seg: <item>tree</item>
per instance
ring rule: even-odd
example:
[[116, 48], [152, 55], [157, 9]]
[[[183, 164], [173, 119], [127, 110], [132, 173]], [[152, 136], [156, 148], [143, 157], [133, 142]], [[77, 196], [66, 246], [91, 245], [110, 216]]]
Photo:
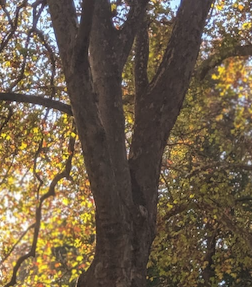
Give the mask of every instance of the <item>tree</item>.
[[199, 2], [191, 1], [184, 1], [179, 10], [171, 38], [162, 62], [152, 82], [148, 84], [146, 69], [147, 60], [146, 45], [145, 33], [139, 34], [136, 46], [135, 83], [136, 87], [135, 106], [135, 125], [129, 159], [127, 160], [125, 144], [124, 119], [122, 106], [121, 75], [139, 25], [143, 25], [144, 12], [148, 1], [139, 1], [132, 3], [128, 18], [119, 32], [112, 26], [110, 5], [109, 1], [84, 1], [80, 24], [76, 27], [76, 14], [70, 1], [48, 1], [49, 7], [62, 61], [75, 122], [81, 142], [87, 169], [96, 206], [96, 228], [97, 236], [95, 258], [86, 274], [80, 277], [78, 286], [145, 286], [146, 268], [151, 244], [155, 236], [155, 227], [158, 183], [161, 158], [166, 141], [177, 117], [191, 76], [198, 53], [205, 20], [212, 1]]
[[[159, 286], [249, 286], [251, 282], [251, 264], [250, 227], [246, 226], [250, 222], [251, 214], [250, 190], [251, 182], [251, 150], [250, 146], [251, 138], [251, 113], [249, 109], [251, 101], [247, 94], [247, 85], [250, 85], [251, 69], [250, 65], [246, 59], [232, 59], [227, 60], [219, 67], [209, 75], [214, 81], [207, 80], [199, 85], [193, 81], [188, 92], [182, 111], [171, 134], [163, 158], [161, 177], [158, 222], [158, 234], [153, 245], [148, 274], [151, 279], [160, 281]], [[241, 83], [237, 90], [237, 81]]]
[[[198, 1], [194, 0], [184, 0], [179, 7], [168, 43], [161, 60], [150, 81], [147, 72], [149, 50], [148, 45], [148, 16], [151, 12], [148, 8], [149, 0], [122, 1], [88, 0], [82, 1], [81, 11], [75, 9], [73, 1], [67, 0], [47, 0], [50, 15], [57, 42], [71, 108], [65, 103], [60, 103], [51, 99], [20, 95], [16, 93], [1, 94], [1, 99], [35, 103], [60, 110], [73, 116], [81, 146], [96, 208], [96, 247], [94, 259], [89, 269], [82, 273], [78, 281], [78, 287], [87, 286], [145, 286], [146, 267], [150, 252], [150, 248], [155, 236], [157, 209], [158, 187], [162, 157], [167, 140], [179, 114], [192, 75], [199, 51], [205, 22], [213, 0]], [[130, 150], [125, 146], [125, 119], [123, 109], [122, 76], [127, 59], [133, 50], [134, 56], [134, 81], [135, 85], [134, 126]], [[70, 172], [74, 142], [71, 136], [68, 147], [62, 146], [70, 151], [64, 170], [52, 178], [48, 191], [38, 198], [39, 202], [36, 208], [36, 222], [34, 226], [34, 237], [31, 250], [17, 261], [12, 278], [6, 287], [16, 283], [16, 273], [23, 260], [30, 256], [34, 256], [40, 225], [43, 200], [55, 194], [55, 185], [65, 177], [70, 179]], [[119, 14], [121, 5], [129, 10], [125, 19], [117, 25], [112, 22], [116, 11], [110, 7], [117, 7]], [[220, 57], [218, 57], [202, 68], [201, 77], [209, 69], [220, 63]], [[230, 50], [221, 59], [243, 52], [238, 49]], [[45, 7], [44, 1], [36, 1], [32, 7]], [[12, 111], [10, 107], [6, 112], [6, 123]], [[23, 52], [24, 59], [30, 51]], [[16, 23], [12, 23], [12, 29], [14, 32]], [[41, 142], [40, 151], [45, 148]], [[42, 178], [35, 172], [38, 180]], [[6, 35], [6, 46], [9, 39]], [[43, 41], [43, 36], [38, 33]], [[28, 4], [23, 2], [23, 6]]]

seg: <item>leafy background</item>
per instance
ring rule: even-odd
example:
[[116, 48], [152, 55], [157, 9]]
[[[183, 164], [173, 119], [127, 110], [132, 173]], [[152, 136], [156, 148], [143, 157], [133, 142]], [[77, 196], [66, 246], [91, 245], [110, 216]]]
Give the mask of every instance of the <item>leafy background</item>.
[[[251, 96], [251, 63], [250, 54], [224, 58], [238, 46], [251, 46], [251, 1], [228, 1], [215, 2], [205, 29], [201, 50], [193, 78], [181, 113], [167, 143], [162, 163], [159, 194], [157, 233], [148, 265], [147, 286], [252, 286], [252, 253], [251, 222], [252, 216], [251, 173], [252, 119]], [[18, 275], [18, 286], [35, 286], [39, 287], [60, 286], [73, 286], [81, 270], [88, 268], [93, 257], [95, 245], [95, 208], [74, 123], [70, 115], [36, 105], [1, 101], [0, 106], [0, 189], [0, 285], [4, 286], [10, 280], [13, 269], [20, 257], [30, 252], [32, 246], [36, 245], [36, 257], [30, 257], [21, 264]], [[51, 25], [48, 9], [43, 3], [36, 5], [31, 1], [12, 0], [1, 6], [0, 14], [0, 93], [16, 92], [60, 101], [69, 104], [59, 56]], [[151, 0], [148, 9], [150, 48], [148, 74], [150, 81], [160, 62], [174, 23], [177, 2]], [[134, 48], [124, 69], [122, 87], [124, 96], [125, 126], [127, 146], [130, 147], [134, 115], [134, 83], [133, 78]], [[125, 19], [128, 9], [126, 1], [111, 1], [111, 9], [114, 13], [114, 25], [119, 28]], [[40, 231], [37, 239], [34, 226], [40, 223]], [[212, 62], [217, 64], [207, 69]]]

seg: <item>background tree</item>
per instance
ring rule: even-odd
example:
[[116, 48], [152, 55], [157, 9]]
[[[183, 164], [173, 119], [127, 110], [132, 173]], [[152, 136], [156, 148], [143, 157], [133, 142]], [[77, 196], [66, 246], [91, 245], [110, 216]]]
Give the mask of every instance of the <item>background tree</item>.
[[[87, 219], [94, 198], [96, 209], [96, 246], [94, 258], [90, 267], [79, 277], [78, 286], [145, 286], [146, 267], [152, 242], [155, 236], [159, 174], [163, 166], [162, 155], [179, 112], [197, 59], [206, 18], [213, 1], [183, 1], [176, 16], [171, 13], [165, 1], [83, 1], [76, 9], [71, 1], [54, 1], [45, 2], [39, 0], [33, 3], [17, 1], [1, 6], [7, 24], [3, 25], [1, 53], [4, 71], [8, 76], [8, 81], [3, 77], [1, 99], [7, 101], [2, 106], [1, 144], [3, 148], [2, 188], [5, 202], [3, 208], [11, 207], [12, 215], [4, 214], [3, 221], [15, 225], [19, 222], [27, 222], [21, 229], [27, 229], [20, 238], [20, 231], [2, 246], [5, 261], [14, 250], [7, 247], [20, 242], [26, 235], [26, 254], [17, 259], [13, 274], [6, 286], [11, 286], [16, 283], [18, 270], [24, 260], [35, 255], [36, 248], [43, 239], [38, 237], [39, 232], [63, 223], [65, 228], [70, 217], [79, 219], [63, 232], [64, 239], [69, 231], [88, 235], [84, 242], [78, 242], [79, 236], [70, 242], [64, 241], [59, 236], [57, 245], [51, 248], [49, 242], [47, 257], [54, 255], [52, 273], [43, 284], [53, 283], [55, 270], [62, 265], [69, 264], [70, 276], [78, 273], [88, 259], [86, 250], [71, 259], [64, 255], [73, 247], [92, 246], [93, 242], [89, 237], [93, 227], [92, 220]], [[173, 181], [171, 187], [179, 191], [178, 197], [182, 202], [175, 198], [167, 206], [170, 210], [164, 217], [169, 219], [169, 212], [176, 213], [177, 203], [182, 217], [185, 210], [189, 211], [194, 228], [203, 231], [198, 237], [203, 238], [201, 248], [208, 256], [197, 263], [201, 271], [196, 269], [190, 278], [193, 282], [199, 273], [207, 285], [219, 270], [212, 267], [215, 246], [220, 237], [220, 227], [215, 214], [222, 207], [218, 197], [202, 201], [202, 193], [226, 175], [224, 171], [211, 176], [203, 174], [207, 179], [203, 185], [194, 174], [214, 167], [204, 161], [204, 152], [214, 163], [224, 156], [217, 143], [227, 135], [215, 132], [215, 128], [210, 124], [197, 130], [196, 148], [186, 155], [189, 182], [181, 182], [180, 177]], [[200, 60], [212, 53], [197, 69], [196, 79], [203, 79], [209, 70], [231, 56], [251, 54], [250, 47], [242, 33], [235, 37], [230, 33], [216, 35], [219, 39], [202, 52]], [[79, 204], [74, 212], [58, 218], [49, 213], [53, 208], [62, 208], [62, 203], [70, 207]], [[36, 105], [31, 114], [28, 104], [13, 106], [11, 101], [27, 102], [47, 106], [46, 110]], [[200, 209], [217, 211], [210, 216], [204, 213], [195, 216], [195, 209], [200, 197]], [[193, 94], [189, 93], [188, 112], [199, 107]], [[233, 6], [246, 18], [249, 2], [241, 6]], [[182, 272], [166, 282], [182, 282], [187, 273]], [[133, 103], [131, 94], [134, 94], [134, 109], [128, 104], [124, 110], [134, 112], [133, 116], [123, 111], [123, 103]], [[50, 35], [51, 19], [59, 50], [58, 55], [54, 39]], [[51, 203], [45, 199], [55, 195], [55, 188], [58, 183], [60, 191]], [[191, 193], [184, 198], [182, 188], [186, 184]], [[134, 69], [134, 85], [130, 84], [131, 79], [126, 77]], [[85, 166], [78, 156], [74, 156], [74, 151], [84, 155]], [[225, 212], [220, 215], [231, 228]], [[67, 114], [51, 113], [51, 107]], [[35, 215], [35, 223], [27, 217], [29, 213]], [[213, 94], [211, 86], [205, 89], [209, 96]], [[90, 181], [91, 196], [86, 176], [85, 167]], [[228, 213], [232, 212], [231, 203], [225, 207]], [[11, 136], [9, 130], [14, 128], [14, 123], [19, 123]], [[49, 14], [45, 12], [49, 6], [50, 21], [44, 20]], [[194, 161], [202, 163], [207, 167], [195, 166]], [[74, 260], [80, 268], [72, 268]], [[82, 195], [88, 196], [90, 200], [84, 201]], [[173, 161], [172, 149], [168, 159]], [[182, 119], [181, 128], [187, 127]], [[67, 93], [63, 85], [66, 79]], [[167, 167], [161, 173], [167, 175]], [[177, 225], [175, 220], [172, 226], [176, 229]], [[172, 243], [174, 238], [169, 238], [168, 243]], [[213, 115], [219, 112], [213, 108]], [[247, 27], [242, 30], [245, 35]], [[228, 173], [234, 176], [233, 170]]]

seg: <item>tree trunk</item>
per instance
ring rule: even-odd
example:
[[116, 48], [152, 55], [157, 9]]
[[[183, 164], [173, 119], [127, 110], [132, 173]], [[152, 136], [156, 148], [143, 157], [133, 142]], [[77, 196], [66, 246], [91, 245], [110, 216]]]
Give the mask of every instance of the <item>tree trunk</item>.
[[[148, 0], [134, 0], [131, 5], [127, 20], [120, 30], [116, 30], [113, 25], [110, 4], [108, 0], [84, 0], [81, 20], [78, 25], [76, 13], [72, 0], [48, 0], [49, 7], [62, 61], [73, 113], [82, 147], [86, 166], [96, 206], [96, 232], [97, 236], [95, 256], [90, 268], [80, 276], [77, 287], [142, 287], [146, 285], [146, 267], [152, 242], [155, 236], [155, 227], [157, 208], [158, 185], [161, 160], [166, 141], [179, 113], [197, 57], [201, 41], [201, 36], [208, 11], [213, 0], [187, 0], [182, 2], [165, 55], [156, 75], [149, 85], [147, 77], [148, 46], [148, 31], [144, 19]], [[128, 159], [125, 145], [124, 120], [121, 85], [123, 68], [132, 46], [137, 33], [135, 68], [136, 100], [135, 111], [135, 125], [129, 159]], [[139, 28], [142, 32], [137, 34]]]
[[210, 224], [212, 223], [207, 223], [207, 227], [210, 231], [209, 230], [209, 235], [206, 236], [206, 246], [207, 248], [205, 257], [204, 261], [208, 263], [207, 264], [206, 266], [202, 271], [202, 277], [204, 280], [204, 287], [211, 287], [213, 284], [213, 280], [215, 277], [214, 261], [214, 257], [216, 249], [216, 237], [218, 230], [214, 230], [214, 227]]

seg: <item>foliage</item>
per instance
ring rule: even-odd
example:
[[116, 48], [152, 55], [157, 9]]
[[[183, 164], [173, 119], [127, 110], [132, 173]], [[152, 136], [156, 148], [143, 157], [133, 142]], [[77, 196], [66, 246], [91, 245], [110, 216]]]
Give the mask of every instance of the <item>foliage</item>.
[[158, 235], [154, 244], [151, 258], [149, 264], [149, 280], [159, 280], [159, 286], [251, 286], [251, 268], [251, 202], [251, 101], [249, 96], [251, 87], [251, 62], [243, 58], [232, 58], [227, 60], [207, 77], [204, 82], [200, 82], [196, 79], [192, 82], [183, 109], [170, 137], [164, 157], [160, 188]]
[[[250, 97], [251, 83], [251, 65], [248, 54], [218, 62], [218, 57], [212, 70], [201, 79], [197, 74], [212, 55], [222, 56], [238, 45], [249, 45], [251, 24], [250, 1], [219, 1], [207, 25], [197, 66], [183, 109], [171, 134], [163, 158], [159, 194], [157, 236], [148, 265], [148, 286], [249, 286], [252, 280], [251, 235], [251, 142], [251, 122], [252, 114]], [[0, 155], [1, 159], [0, 182], [1, 189], [0, 202], [0, 284], [4, 286], [11, 278], [11, 271], [22, 255], [29, 253], [31, 246], [36, 245], [36, 254], [21, 265], [18, 275], [18, 286], [73, 286], [78, 275], [88, 268], [93, 258], [95, 245], [94, 202], [82, 157], [81, 145], [71, 116], [37, 105], [7, 101], [0, 103]], [[53, 34], [48, 9], [42, 2], [36, 5], [30, 1], [7, 1], [0, 11], [1, 15], [0, 91], [32, 94], [69, 104], [61, 63]], [[160, 63], [172, 29], [175, 15], [167, 1], [153, 1], [148, 5], [149, 49], [148, 78], [152, 79]], [[134, 118], [133, 97], [135, 90], [133, 78], [135, 50], [133, 49], [124, 70], [122, 84], [128, 148], [130, 147]], [[112, 1], [111, 9], [114, 13], [114, 25], [119, 27], [125, 20], [129, 8], [124, 1]], [[35, 238], [34, 234], [39, 228], [39, 238]]]
[[[0, 140], [1, 174], [1, 211], [0, 215], [1, 241], [0, 247], [1, 271], [1, 283], [2, 287], [11, 277], [11, 270], [20, 256], [28, 252], [34, 241], [33, 230], [40, 201], [53, 185], [56, 178], [65, 168], [66, 161], [71, 157], [72, 170], [68, 180], [60, 180], [54, 198], [46, 200], [43, 205], [42, 219], [37, 246], [36, 257], [24, 263], [21, 267], [18, 278], [19, 286], [58, 286], [74, 280], [79, 274], [81, 269], [86, 269], [92, 258], [95, 239], [93, 199], [90, 192], [90, 188], [85, 169], [82, 163], [82, 156], [79, 142], [76, 136], [71, 117], [39, 106], [32, 107], [28, 104], [17, 104], [9, 102], [1, 102], [1, 136]], [[32, 8], [31, 3], [26, 5], [20, 1], [9, 1], [2, 9], [1, 36], [1, 91], [24, 92], [41, 96], [46, 94], [49, 99], [59, 99], [63, 102], [67, 102], [67, 97], [65, 85], [61, 70], [61, 66], [48, 20], [48, 12], [42, 10], [43, 6]], [[66, 245], [72, 247], [61, 255], [53, 252], [58, 248], [64, 248]], [[88, 263], [83, 266], [84, 257]]]

